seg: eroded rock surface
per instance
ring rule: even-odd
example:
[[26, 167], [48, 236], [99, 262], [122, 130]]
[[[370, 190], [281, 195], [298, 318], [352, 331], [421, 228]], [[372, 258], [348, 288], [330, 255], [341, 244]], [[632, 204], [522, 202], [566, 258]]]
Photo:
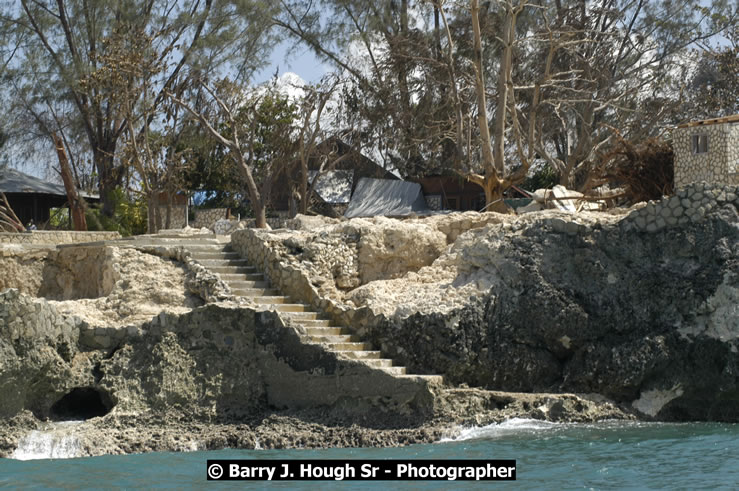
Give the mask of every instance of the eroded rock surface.
[[[599, 393], [659, 419], [736, 421], [739, 417], [739, 302], [739, 230], [737, 189], [696, 184], [671, 198], [637, 207], [628, 215], [545, 211], [510, 218], [490, 213], [490, 220], [470, 220], [465, 215], [403, 221], [403, 229], [409, 234], [422, 229], [451, 230], [447, 222], [457, 223], [456, 240], [431, 263], [397, 276], [362, 283], [354, 289], [337, 289], [335, 279], [301, 254], [314, 240], [329, 243], [340, 238], [356, 222], [328, 223], [311, 231], [239, 232], [259, 263], [278, 262], [287, 275], [272, 271], [284, 290], [327, 311], [339, 325], [352, 325], [358, 334], [413, 371], [446, 375], [451, 382], [509, 391]], [[331, 262], [331, 248], [324, 248], [319, 261]], [[344, 262], [357, 265], [357, 277], [363, 277], [361, 261]], [[268, 244], [269, 254], [259, 256], [260, 243]], [[362, 243], [360, 226], [352, 241]]]
[[104, 294], [91, 298], [53, 302], [59, 311], [67, 315], [81, 317], [89, 326], [100, 327], [120, 327], [140, 324], [163, 312], [176, 313], [185, 313], [204, 302], [186, 290], [185, 283], [187, 273], [181, 264], [132, 249], [121, 249], [113, 247], [105, 247], [106, 260], [101, 261], [102, 276], [105, 280]]
[[[86, 401], [96, 401], [98, 413], [79, 427], [84, 455], [146, 451], [224, 448], [396, 445], [437, 440], [456, 424], [487, 424], [516, 416], [557, 421], [593, 421], [606, 418], [737, 421], [739, 417], [739, 203], [736, 190], [696, 185], [675, 198], [636, 207], [630, 214], [537, 212], [519, 216], [467, 213], [397, 221], [384, 219], [342, 221], [298, 218], [299, 230], [243, 230], [233, 233], [232, 247], [268, 274], [274, 287], [322, 312], [415, 373], [444, 374], [449, 387], [432, 378], [398, 377], [340, 357], [323, 346], [301, 343], [298, 329], [278, 316], [235, 301], [219, 278], [193, 262], [182, 248], [151, 246], [147, 252], [107, 247], [96, 250], [0, 249], [0, 263], [10, 271], [1, 286], [19, 288], [0, 292], [0, 456], [9, 455], [26, 432], [71, 414]], [[49, 299], [31, 298], [43, 291]]]

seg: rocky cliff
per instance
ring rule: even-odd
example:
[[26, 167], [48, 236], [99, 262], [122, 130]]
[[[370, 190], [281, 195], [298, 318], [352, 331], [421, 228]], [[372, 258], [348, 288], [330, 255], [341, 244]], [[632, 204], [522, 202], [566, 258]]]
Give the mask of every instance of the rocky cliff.
[[[272, 260], [301, 273], [304, 279], [295, 293], [316, 304], [327, 306], [337, 320], [349, 323], [387, 354], [419, 373], [442, 373], [453, 383], [506, 391], [598, 393], [634, 408], [643, 416], [666, 420], [739, 421], [739, 230], [737, 189], [696, 184], [663, 201], [638, 206], [625, 216], [590, 213], [571, 214], [549, 211], [508, 218], [499, 216], [483, 222], [459, 215], [404, 221], [405, 233], [389, 241], [382, 219], [353, 221], [279, 233], [243, 231], [253, 249], [264, 243]], [[435, 232], [448, 236], [450, 245], [431, 261], [425, 244], [418, 252], [426, 260], [400, 275], [365, 275], [361, 270], [365, 244], [372, 245], [372, 272], [385, 270], [382, 249], [393, 265], [396, 249], [412, 256], [416, 237], [433, 237]], [[314, 244], [355, 243], [353, 251], [342, 250], [345, 265], [356, 264], [357, 272], [345, 269], [338, 276], [320, 265], [335, 263], [334, 248]], [[340, 278], [357, 277], [356, 288], [344, 288]], [[453, 241], [447, 232], [455, 229]]]
[[234, 298], [217, 278], [180, 248], [136, 250], [110, 246], [52, 250], [0, 249], [0, 264], [7, 266], [0, 298], [0, 456], [11, 453], [22, 434], [48, 420], [87, 419], [79, 433], [85, 454], [234, 447], [390, 445], [437, 440], [454, 422], [483, 424], [511, 417], [580, 421], [639, 416], [645, 419], [739, 421], [739, 225], [737, 189], [695, 185], [668, 199], [639, 206], [622, 214], [541, 212], [518, 216], [466, 213], [396, 221], [384, 218], [343, 221], [297, 218], [291, 230], [243, 230], [233, 233], [232, 246], [268, 275], [274, 288], [312, 306], [415, 373], [444, 375], [447, 387], [434, 378], [400, 377], [336, 355], [321, 344], [306, 344], [292, 321]]

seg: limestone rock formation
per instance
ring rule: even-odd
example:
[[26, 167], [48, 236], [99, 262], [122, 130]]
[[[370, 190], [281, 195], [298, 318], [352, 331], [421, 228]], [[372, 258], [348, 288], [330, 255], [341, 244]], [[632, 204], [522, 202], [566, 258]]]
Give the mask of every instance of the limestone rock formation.
[[[623, 403], [628, 403], [645, 415], [661, 419], [736, 421], [739, 417], [739, 231], [736, 195], [725, 191], [723, 200], [719, 192], [709, 203], [693, 202], [709, 211], [683, 213], [696, 218], [655, 228], [645, 221], [639, 230], [634, 219], [588, 226], [549, 217], [526, 224], [515, 234], [492, 226], [461, 237], [453, 248], [465, 261], [457, 266], [456, 282], [463, 283], [483, 272], [494, 287], [463, 307], [450, 312], [417, 313], [407, 317], [389, 316], [368, 328], [373, 338], [409, 366], [421, 371], [446, 374], [452, 380], [500, 390], [540, 392], [549, 391], [596, 392]], [[671, 200], [653, 206], [652, 216], [660, 216], [660, 209], [671, 206]]]
[[[632, 407], [647, 417], [681, 420], [739, 420], [738, 354], [739, 322], [739, 231], [737, 187], [694, 184], [669, 198], [635, 207], [628, 215], [587, 212], [573, 214], [549, 210], [509, 218], [495, 214], [463, 214], [405, 221], [397, 226], [406, 233], [400, 244], [412, 243], [413, 234], [420, 229], [437, 229], [452, 243], [431, 262], [400, 275], [378, 278], [337, 293], [334, 278], [315, 263], [352, 264], [359, 278], [365, 277], [360, 247], [341, 253], [347, 260], [332, 255], [334, 249], [326, 247], [312, 257], [302, 254], [315, 242], [345, 241], [345, 230], [357, 230], [350, 242], [362, 244], [365, 223], [353, 220], [308, 231], [244, 232], [233, 239], [248, 241], [247, 252], [268, 266], [277, 259], [280, 265], [269, 273], [295, 296], [326, 310], [339, 325], [350, 325], [359, 334], [414, 372], [444, 374], [451, 382], [507, 391], [599, 393]], [[377, 255], [371, 265], [372, 271], [382, 270], [394, 257]]]
[[67, 391], [76, 386], [92, 383], [92, 359], [78, 350], [79, 324], [73, 319], [62, 316], [55, 308], [42, 299], [33, 299], [14, 289], [7, 289], [0, 293], [0, 418], [8, 418], [25, 409], [40, 418], [48, 417], [53, 403], [60, 399]]
[[371, 445], [434, 441], [453, 423], [484, 424], [511, 416], [560, 421], [591, 421], [608, 417], [671, 420], [739, 421], [739, 194], [736, 188], [696, 184], [669, 198], [634, 208], [628, 215], [547, 210], [515, 217], [489, 213], [461, 213], [398, 221], [385, 218], [323, 221], [293, 230], [239, 230], [232, 235], [232, 247], [268, 276], [272, 288], [310, 305], [337, 326], [345, 327], [412, 373], [442, 375], [454, 387], [443, 387], [435, 377], [397, 376], [340, 355], [322, 345], [305, 343], [296, 324], [265, 308], [237, 301], [222, 281], [181, 247], [169, 246], [42, 248], [0, 247], [0, 264], [7, 272], [0, 289], [0, 457], [11, 452], [21, 434], [47, 418], [93, 417], [85, 424], [85, 453], [255, 446], [258, 437], [268, 446]]

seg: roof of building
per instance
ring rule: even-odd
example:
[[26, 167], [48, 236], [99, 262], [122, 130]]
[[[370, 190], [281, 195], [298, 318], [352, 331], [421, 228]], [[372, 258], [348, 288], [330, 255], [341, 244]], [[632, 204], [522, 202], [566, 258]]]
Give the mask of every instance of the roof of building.
[[66, 192], [63, 185], [49, 182], [8, 167], [0, 168], [0, 191], [6, 193], [33, 193], [66, 196]]
[[[0, 167], [0, 192], [9, 193], [43, 194], [67, 197], [67, 193], [63, 184], [58, 184], [46, 181], [31, 175], [26, 174], [10, 167]], [[97, 198], [97, 196], [83, 192], [79, 193], [86, 198]]]
[[739, 122], [739, 114], [734, 115], [722, 117], [690, 122], [678, 125], [678, 128], [692, 127], [699, 126]]

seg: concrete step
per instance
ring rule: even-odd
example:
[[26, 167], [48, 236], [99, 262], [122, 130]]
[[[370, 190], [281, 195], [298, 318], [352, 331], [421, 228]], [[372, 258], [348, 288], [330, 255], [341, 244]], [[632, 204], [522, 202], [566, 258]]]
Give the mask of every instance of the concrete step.
[[427, 381], [431, 383], [440, 384], [444, 384], [444, 379], [442, 375], [436, 375], [414, 374], [410, 374], [406, 373], [397, 375], [402, 378], [413, 378], [422, 379]]
[[[248, 283], [256, 281], [266, 281], [266, 280], [263, 274], [256, 272], [249, 272], [250, 268], [238, 268], [244, 270], [239, 273], [241, 278], [237, 279], [228, 280], [228, 284], [232, 284], [236, 287], [244, 286]], [[236, 274], [235, 272], [230, 274]]]
[[216, 243], [183, 244], [178, 242], [162, 241], [134, 240], [136, 241], [130, 241], [130, 245], [144, 247], [182, 247], [191, 252], [216, 252], [223, 251], [223, 245]]
[[241, 259], [239, 254], [235, 252], [213, 251], [197, 251], [192, 253], [192, 257], [198, 261], [221, 260], [234, 260]]
[[303, 337], [309, 342], [314, 343], [322, 343], [335, 344], [350, 343], [359, 342], [360, 340], [357, 336], [344, 334], [337, 335], [308, 335]]
[[255, 268], [248, 266], [210, 266], [203, 264], [207, 268], [212, 272], [220, 274], [238, 274], [245, 275], [258, 276], [259, 278], [241, 278], [244, 279], [251, 279], [251, 280], [264, 278], [262, 274], [255, 273]]
[[258, 304], [288, 304], [291, 302], [291, 298], [287, 296], [282, 296], [278, 295], [276, 296], [257, 296], [252, 298], [252, 302], [253, 301]]
[[389, 367], [377, 367], [377, 368], [393, 375], [399, 376], [406, 375], [407, 370], [406, 367], [395, 367], [391, 366]]
[[[222, 280], [228, 282], [233, 282], [244, 281], [244, 273], [229, 274], [231, 273], [223, 273], [219, 275]], [[251, 267], [252, 270], [253, 271], [247, 274], [258, 274], [255, 267]]]
[[232, 292], [240, 296], [253, 298], [254, 297], [264, 297], [275, 296], [279, 293], [277, 290], [265, 288], [247, 288], [233, 289], [232, 287]]
[[188, 248], [209, 247], [217, 247], [221, 249], [226, 245], [215, 240], [208, 240], [204, 239], [198, 240], [189, 240], [167, 239], [157, 239], [144, 238], [140, 239], [135, 239], [131, 241], [132, 243], [143, 244], [153, 244], [171, 246], [179, 246]]
[[366, 351], [371, 350], [372, 346], [371, 343], [359, 342], [341, 342], [339, 343], [320, 343], [326, 346], [333, 351]]
[[341, 357], [349, 359], [357, 360], [380, 359], [382, 358], [381, 351], [377, 350], [336, 350], [335, 353]]
[[221, 243], [197, 243], [182, 245], [192, 252], [202, 252], [206, 253], [211, 252], [233, 252], [228, 246]]
[[317, 320], [302, 320], [300, 323], [303, 327], [308, 328], [324, 328], [333, 327], [331, 320], [319, 319]]
[[265, 290], [269, 288], [269, 283], [265, 281], [245, 281], [241, 282], [237, 285], [232, 284], [232, 282], [227, 282], [233, 293], [241, 296], [245, 296], [250, 297], [255, 295], [252, 292], [256, 289], [263, 289]]
[[215, 240], [216, 236], [214, 233], [203, 233], [184, 235], [186, 234], [166, 233], [157, 233], [159, 234], [145, 235], [142, 237], [150, 238], [161, 239], [193, 241], [200, 240]]
[[246, 259], [236, 258], [234, 259], [207, 259], [199, 260], [204, 266], [209, 267], [223, 267], [227, 266], [238, 267], [249, 267], [253, 268]]
[[316, 313], [311, 311], [311, 306], [304, 304], [259, 304], [263, 306], [269, 305], [270, 310], [274, 310], [278, 312], [303, 313]]
[[346, 335], [351, 335], [352, 333], [350, 329], [343, 327], [305, 327], [305, 331], [306, 335], [311, 336], [323, 336]]
[[312, 311], [306, 311], [304, 312], [284, 312], [285, 316], [295, 321], [296, 322], [301, 323], [307, 320], [319, 320], [320, 314], [316, 312]]
[[357, 359], [357, 361], [361, 362], [369, 366], [376, 368], [393, 368], [393, 362], [391, 359], [383, 358], [379, 358], [377, 359]]

